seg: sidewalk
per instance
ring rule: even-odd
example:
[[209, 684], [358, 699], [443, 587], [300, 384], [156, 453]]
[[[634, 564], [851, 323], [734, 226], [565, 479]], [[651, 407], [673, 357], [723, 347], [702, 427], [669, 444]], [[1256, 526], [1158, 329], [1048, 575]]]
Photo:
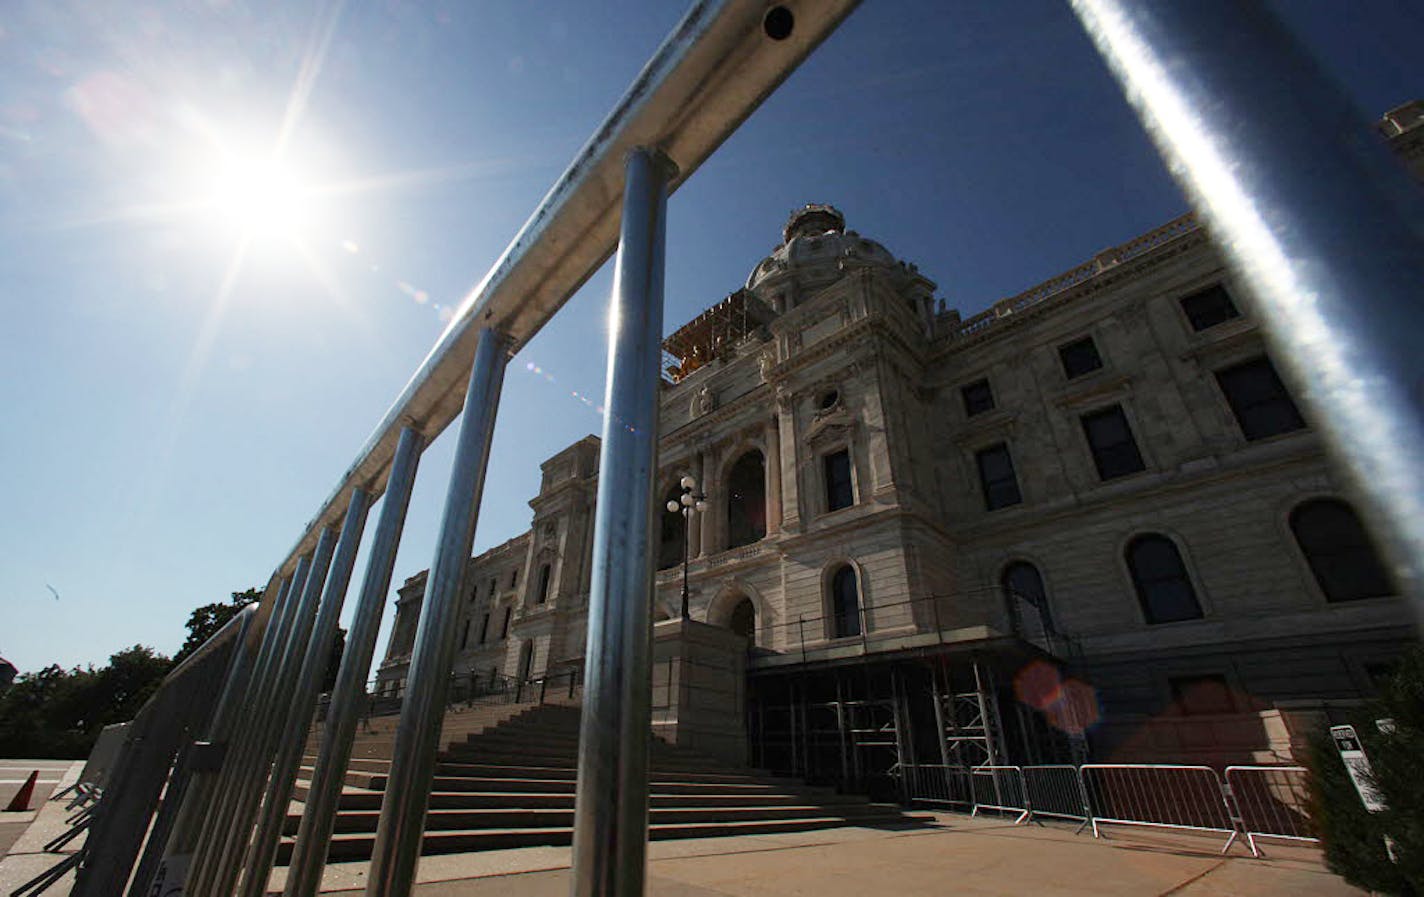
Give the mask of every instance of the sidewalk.
[[[1003, 820], [938, 815], [938, 828], [901, 831], [853, 828], [795, 834], [658, 842], [649, 845], [648, 894], [657, 897], [835, 897], [893, 892], [896, 897], [1007, 897], [1028, 894], [1083, 895], [1106, 897], [1171, 894], [1175, 897], [1359, 897], [1365, 895], [1325, 869], [1316, 849], [1292, 845], [1264, 845], [1267, 859], [1253, 859], [1240, 846], [1220, 857], [1221, 839], [1113, 828], [1105, 840], [1074, 834], [1071, 827], [1013, 826]], [[421, 861], [417, 897], [565, 897], [569, 892], [569, 848], [529, 848], [473, 854], [428, 857]], [[322, 894], [363, 895], [366, 864], [331, 865], [323, 882]], [[268, 890], [280, 889], [283, 871], [277, 871]]]
[[[68, 829], [64, 823], [73, 811], [66, 811], [67, 800], [49, 801], [50, 794], [67, 787], [77, 780], [84, 766], [84, 761], [6, 761], [0, 762], [9, 766], [12, 773], [15, 768], [41, 768], [41, 780], [46, 783], [35, 791], [34, 810], [24, 813], [0, 813], [0, 887], [0, 895], [7, 895], [33, 877], [50, 868], [82, 844], [83, 837], [66, 846], [64, 853], [44, 853], [43, 845]], [[74, 875], [68, 874], [45, 895], [66, 895]]]

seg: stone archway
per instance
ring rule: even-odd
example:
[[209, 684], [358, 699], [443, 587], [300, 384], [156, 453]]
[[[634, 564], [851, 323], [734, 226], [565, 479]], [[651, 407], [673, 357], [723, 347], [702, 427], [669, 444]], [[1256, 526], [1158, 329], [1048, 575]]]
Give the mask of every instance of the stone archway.
[[770, 626], [773, 622], [768, 616], [769, 610], [765, 601], [755, 588], [738, 580], [723, 583], [707, 606], [704, 619], [708, 624], [730, 630], [746, 637], [751, 647], [761, 645], [765, 647], [771, 645], [771, 631]]

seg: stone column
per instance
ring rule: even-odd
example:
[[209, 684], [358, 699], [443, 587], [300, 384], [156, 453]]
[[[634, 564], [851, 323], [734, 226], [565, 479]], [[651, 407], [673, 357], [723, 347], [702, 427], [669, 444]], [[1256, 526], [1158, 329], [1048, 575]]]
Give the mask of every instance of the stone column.
[[720, 511], [720, 496], [715, 476], [716, 464], [716, 455], [709, 448], [702, 453], [700, 461], [703, 472], [703, 491], [707, 496], [709, 510], [702, 515], [704, 519], [700, 525], [701, 547], [701, 556], [709, 556], [717, 552], [717, 522]]
[[766, 425], [765, 434], [766, 458], [765, 462], [766, 482], [766, 530], [768, 536], [780, 532], [782, 513], [782, 480], [779, 415], [775, 410]]
[[788, 447], [780, 459], [782, 508], [780, 517], [782, 530], [794, 532], [800, 529], [799, 476], [799, 457], [801, 449], [797, 437], [794, 408], [789, 393], [778, 393], [776, 400], [779, 443]]

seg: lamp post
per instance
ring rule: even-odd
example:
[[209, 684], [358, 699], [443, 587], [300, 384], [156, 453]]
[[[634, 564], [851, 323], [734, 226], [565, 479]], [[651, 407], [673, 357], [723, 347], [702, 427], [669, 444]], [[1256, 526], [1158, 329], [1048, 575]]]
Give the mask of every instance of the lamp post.
[[705, 512], [708, 508], [705, 494], [697, 492], [698, 486], [697, 481], [691, 475], [681, 477], [680, 484], [683, 493], [678, 500], [669, 500], [666, 504], [666, 508], [669, 513], [680, 513], [684, 520], [684, 531], [683, 570], [681, 594], [681, 615], [684, 620], [690, 619], [689, 604], [688, 572], [690, 552], [690, 525], [693, 514]]

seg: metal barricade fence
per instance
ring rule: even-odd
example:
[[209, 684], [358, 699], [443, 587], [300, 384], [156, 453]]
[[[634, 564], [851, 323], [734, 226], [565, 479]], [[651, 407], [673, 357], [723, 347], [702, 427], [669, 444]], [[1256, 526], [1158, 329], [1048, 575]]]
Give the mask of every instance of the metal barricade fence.
[[1020, 824], [1027, 820], [1030, 814], [1030, 803], [1022, 769], [1017, 766], [995, 765], [981, 765], [970, 770], [970, 780], [974, 804], [971, 815], [977, 815], [981, 809], [1017, 814], [1013, 824]]
[[1079, 832], [1090, 823], [1092, 816], [1087, 794], [1078, 767], [1066, 764], [1054, 765], [1026, 766], [1021, 768], [1028, 799], [1031, 820], [1043, 816], [1080, 821]]
[[1168, 764], [1084, 764], [1080, 772], [1092, 814], [1090, 820], [1094, 836], [1101, 837], [1100, 826], [1105, 823], [1182, 829], [1228, 834], [1221, 852], [1225, 853], [1239, 834], [1222, 782], [1212, 767]]
[[1313, 833], [1306, 808], [1308, 770], [1298, 766], [1229, 766], [1225, 771], [1225, 783], [1236, 809], [1239, 826], [1253, 855], [1259, 855], [1255, 840], [1260, 837], [1309, 842], [1319, 842]]
[[950, 808], [973, 808], [974, 800], [970, 772], [967, 768], [940, 764], [900, 764], [892, 769], [892, 775], [900, 780], [902, 793], [908, 803], [919, 803]]

